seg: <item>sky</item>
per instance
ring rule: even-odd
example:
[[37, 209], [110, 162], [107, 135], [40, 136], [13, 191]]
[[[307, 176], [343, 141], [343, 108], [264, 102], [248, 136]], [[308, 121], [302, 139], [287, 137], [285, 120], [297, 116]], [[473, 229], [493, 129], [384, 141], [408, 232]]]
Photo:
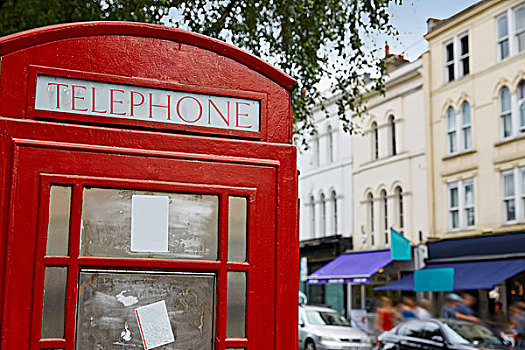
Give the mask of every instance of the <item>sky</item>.
[[416, 59], [427, 50], [427, 43], [423, 36], [427, 31], [426, 24], [426, 20], [431, 17], [441, 19], [447, 18], [477, 2], [477, 0], [403, 0], [402, 6], [392, 5], [390, 9], [392, 24], [396, 27], [399, 32], [399, 43], [395, 40], [389, 40], [390, 52], [397, 54], [404, 53], [406, 58], [411, 61]]

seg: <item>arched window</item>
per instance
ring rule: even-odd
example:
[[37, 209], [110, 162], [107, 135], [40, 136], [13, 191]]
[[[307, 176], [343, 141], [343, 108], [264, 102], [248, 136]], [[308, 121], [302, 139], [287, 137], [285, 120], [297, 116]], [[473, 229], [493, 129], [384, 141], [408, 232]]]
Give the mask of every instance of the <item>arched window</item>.
[[385, 190], [381, 190], [382, 211], [382, 225], [384, 236], [384, 240], [385, 244], [388, 244], [389, 240], [388, 239], [389, 235], [388, 214], [388, 201], [387, 194]]
[[512, 136], [512, 128], [513, 130], [512, 122], [511, 101], [510, 90], [506, 87], [502, 87], [499, 98], [499, 104], [501, 127], [501, 134], [502, 138], [507, 138]]
[[373, 159], [376, 160], [379, 158], [378, 130], [377, 123], [375, 122], [373, 123], [372, 124], [372, 151]]
[[333, 204], [333, 226], [334, 234], [337, 235], [338, 233], [338, 215], [337, 198], [336, 193], [334, 190], [331, 195]]
[[372, 193], [369, 193], [367, 197], [368, 205], [368, 212], [369, 226], [369, 230], [371, 238], [372, 245], [374, 245], [374, 201]]
[[314, 139], [314, 164], [315, 166], [319, 166], [320, 164], [320, 146], [319, 139], [320, 138], [316, 137]]
[[332, 162], [333, 162], [335, 158], [334, 151], [334, 137], [333, 132], [331, 126], [328, 126], [328, 131], [327, 129], [328, 137], [328, 157], [331, 163]]
[[311, 234], [312, 238], [315, 238], [316, 237], [315, 232], [316, 234], [316, 221], [315, 204], [315, 200], [313, 196], [311, 196], [310, 199], [310, 210], [311, 218], [310, 216], [311, 224]]
[[395, 190], [395, 194], [397, 210], [397, 220], [398, 228], [400, 233], [403, 233], [404, 229], [404, 211], [403, 194], [402, 189], [399, 185]]
[[326, 236], [326, 225], [327, 221], [326, 220], [326, 199], [324, 194], [321, 194], [320, 198], [321, 204], [321, 230], [320, 230], [323, 236]]
[[525, 133], [525, 81], [520, 82], [520, 83], [518, 87], [518, 105], [520, 121], [520, 125], [519, 129], [521, 133]]
[[468, 150], [472, 149], [471, 125], [471, 120], [470, 105], [468, 102], [464, 102], [462, 106], [462, 144], [463, 150]]
[[447, 111], [447, 148], [449, 154], [456, 153], [458, 149], [457, 143], [457, 130], [456, 115], [453, 108], [449, 107]]
[[396, 135], [396, 131], [395, 118], [392, 114], [389, 118], [390, 129], [391, 147], [391, 154], [396, 156], [397, 152]]

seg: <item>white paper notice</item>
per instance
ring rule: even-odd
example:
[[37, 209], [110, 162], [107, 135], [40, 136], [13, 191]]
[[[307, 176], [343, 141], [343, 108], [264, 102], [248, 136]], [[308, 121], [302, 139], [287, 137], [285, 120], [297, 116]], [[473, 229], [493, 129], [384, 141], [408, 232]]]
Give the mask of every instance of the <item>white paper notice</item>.
[[132, 195], [131, 232], [131, 252], [168, 252], [168, 216], [169, 196], [136, 195]]
[[145, 350], [152, 349], [175, 341], [168, 315], [166, 305], [164, 300], [135, 309], [135, 312]]

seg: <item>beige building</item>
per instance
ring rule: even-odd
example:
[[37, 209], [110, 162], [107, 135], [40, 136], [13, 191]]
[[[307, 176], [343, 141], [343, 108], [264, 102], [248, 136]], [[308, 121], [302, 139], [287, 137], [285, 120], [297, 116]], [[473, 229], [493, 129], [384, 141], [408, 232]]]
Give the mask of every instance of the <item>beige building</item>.
[[391, 56], [390, 62], [396, 67], [390, 71], [386, 83], [386, 97], [374, 92], [368, 96], [368, 107], [371, 115], [361, 121], [362, 136], [357, 135], [352, 138], [353, 158], [354, 210], [354, 229], [353, 242], [354, 250], [383, 249], [389, 248], [389, 232], [391, 227], [404, 234], [414, 245], [425, 240], [428, 232], [427, 205], [428, 201], [425, 144], [425, 127], [422, 64], [421, 58], [410, 63], [397, 56]]
[[512, 232], [525, 229], [525, 54], [525, 2], [521, 0], [485, 0], [477, 3], [445, 20], [429, 20], [427, 38], [429, 49], [423, 56], [423, 68], [425, 104], [427, 118], [426, 137], [428, 151], [430, 204], [429, 208], [430, 236], [434, 238], [452, 238]]

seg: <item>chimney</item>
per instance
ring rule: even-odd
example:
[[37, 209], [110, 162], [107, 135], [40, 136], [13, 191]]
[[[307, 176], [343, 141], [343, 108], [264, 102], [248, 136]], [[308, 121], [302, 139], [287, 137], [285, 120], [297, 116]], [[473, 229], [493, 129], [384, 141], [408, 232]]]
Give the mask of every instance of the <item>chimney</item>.
[[427, 33], [431, 32], [436, 25], [440, 22], [442, 21], [442, 20], [435, 18], [428, 18], [426, 22], [427, 24]]

